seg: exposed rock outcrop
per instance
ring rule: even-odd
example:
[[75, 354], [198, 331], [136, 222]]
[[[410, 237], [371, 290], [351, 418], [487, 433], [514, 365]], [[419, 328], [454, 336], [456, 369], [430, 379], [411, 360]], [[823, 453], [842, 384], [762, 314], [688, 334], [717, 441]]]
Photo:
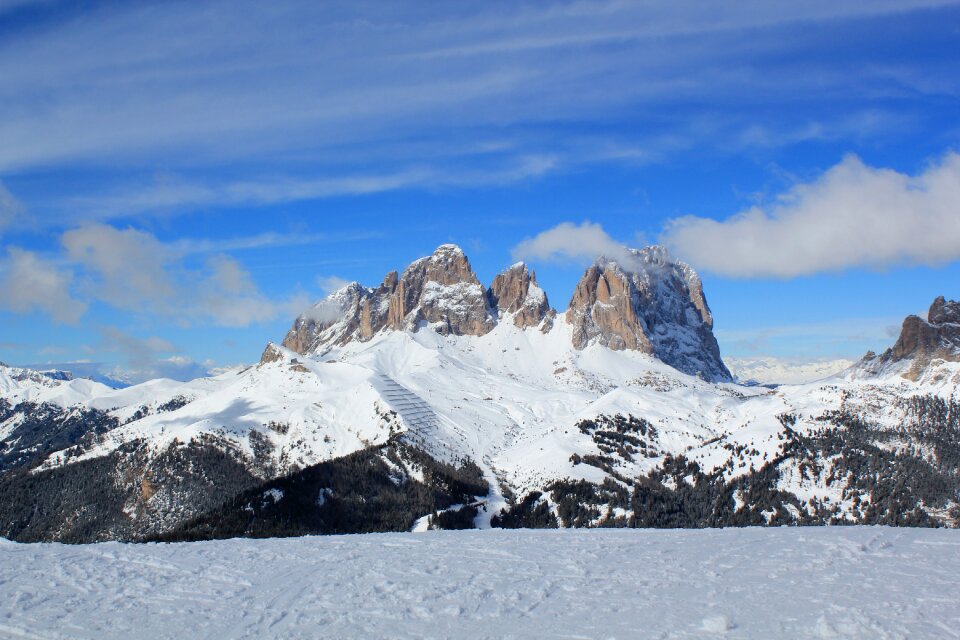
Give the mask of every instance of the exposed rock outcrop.
[[400, 276], [396, 289], [390, 297], [387, 316], [387, 327], [397, 330], [416, 330], [424, 321], [443, 335], [483, 335], [492, 330], [496, 322], [496, 314], [489, 307], [485, 292], [463, 251], [455, 245], [441, 245], [431, 256], [415, 261]]
[[[542, 326], [547, 331], [552, 324], [552, 319], [555, 313], [550, 307], [545, 293], [537, 283], [535, 273], [529, 270], [526, 264], [519, 262], [496, 276], [488, 292], [490, 307], [498, 309], [500, 316], [510, 316], [517, 327], [524, 328]], [[544, 323], [545, 318], [548, 322]]]
[[309, 353], [325, 347], [345, 344], [353, 340], [366, 341], [383, 329], [415, 331], [425, 324], [444, 335], [485, 335], [496, 325], [496, 313], [490, 308], [486, 294], [463, 251], [458, 246], [446, 244], [439, 247], [432, 255], [415, 261], [400, 274], [394, 271], [388, 274], [380, 286], [374, 289], [364, 288], [358, 283], [352, 283], [333, 293], [298, 317], [282, 344], [297, 353]]
[[946, 300], [941, 296], [934, 300], [928, 312], [927, 321], [915, 315], [908, 316], [903, 322], [900, 334], [894, 346], [876, 358], [865, 357], [863, 363], [868, 370], [880, 371], [885, 364], [910, 361], [911, 365], [903, 375], [909, 379], [919, 379], [927, 367], [935, 360], [960, 362], [960, 302]]
[[263, 352], [260, 360], [260, 364], [267, 364], [283, 360], [285, 356], [279, 347], [272, 342], [268, 343]]
[[718, 344], [712, 332], [713, 320], [704, 296], [701, 281], [695, 271], [684, 263], [674, 261], [663, 247], [652, 246], [642, 250], [631, 250], [619, 262], [602, 258], [585, 272], [576, 288], [566, 315], [567, 323], [571, 325], [573, 345], [580, 350], [593, 343], [617, 350], [636, 350], [653, 355], [681, 371], [715, 381], [728, 380], [732, 377], [720, 357]]
[[333, 293], [311, 307], [298, 317], [282, 342], [283, 346], [297, 353], [307, 353], [315, 350], [322, 345], [344, 344], [355, 338], [360, 337], [364, 311], [372, 294], [358, 283], [353, 282]]

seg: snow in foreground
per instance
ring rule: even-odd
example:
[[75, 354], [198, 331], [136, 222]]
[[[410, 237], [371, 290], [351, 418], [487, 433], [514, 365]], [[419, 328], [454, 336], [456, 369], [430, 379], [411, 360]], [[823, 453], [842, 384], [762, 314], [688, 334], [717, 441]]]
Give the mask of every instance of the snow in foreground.
[[425, 534], [387, 534], [271, 540], [240, 540], [162, 545], [23, 545], [0, 541], [0, 636], [33, 638], [434, 637], [824, 637], [960, 637], [960, 535], [959, 531], [851, 527], [674, 531], [626, 530], [436, 532]]

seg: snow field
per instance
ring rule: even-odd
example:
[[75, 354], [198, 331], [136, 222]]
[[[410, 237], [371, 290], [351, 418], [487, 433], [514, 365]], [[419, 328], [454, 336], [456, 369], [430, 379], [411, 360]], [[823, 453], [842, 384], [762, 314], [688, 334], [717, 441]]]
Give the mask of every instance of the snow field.
[[467, 531], [222, 541], [178, 544], [23, 545], [0, 541], [0, 636], [29, 638], [313, 638], [317, 637], [596, 638], [958, 638], [960, 629], [960, 531], [860, 527], [703, 530], [663, 530]]

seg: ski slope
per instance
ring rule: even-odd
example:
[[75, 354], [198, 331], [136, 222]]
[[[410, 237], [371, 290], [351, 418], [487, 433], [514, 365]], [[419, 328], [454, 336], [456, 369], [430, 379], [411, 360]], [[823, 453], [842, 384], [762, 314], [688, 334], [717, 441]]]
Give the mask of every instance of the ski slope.
[[49, 639], [172, 638], [417, 638], [424, 637], [491, 638], [960, 638], [960, 531], [829, 526], [812, 528], [685, 530], [468, 531], [223, 541], [179, 544], [23, 545], [0, 541], [0, 637]]

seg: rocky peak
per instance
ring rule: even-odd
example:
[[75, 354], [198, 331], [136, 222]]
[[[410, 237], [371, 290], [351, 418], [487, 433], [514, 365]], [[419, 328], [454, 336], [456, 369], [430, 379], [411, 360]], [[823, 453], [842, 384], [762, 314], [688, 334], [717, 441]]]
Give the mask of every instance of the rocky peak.
[[946, 300], [941, 296], [934, 300], [928, 313], [928, 320], [924, 320], [916, 315], [910, 315], [904, 320], [899, 337], [893, 347], [879, 357], [882, 362], [897, 362], [912, 359], [912, 365], [906, 377], [916, 379], [933, 360], [960, 361], [960, 303]]
[[298, 353], [305, 353], [316, 350], [320, 345], [344, 344], [359, 334], [364, 313], [364, 307], [373, 293], [356, 282], [352, 282], [331, 294], [308, 309], [295, 320], [294, 324], [282, 342], [283, 346]]
[[381, 284], [375, 289], [365, 288], [354, 282], [316, 304], [298, 318], [284, 340], [282, 345], [298, 353], [306, 353], [356, 340], [365, 341], [384, 329], [416, 331], [424, 324], [443, 334], [464, 335], [484, 335], [496, 325], [496, 314], [489, 306], [486, 294], [463, 251], [456, 245], [447, 244], [439, 246], [432, 255], [414, 261], [400, 275], [395, 271], [388, 273]]
[[[328, 296], [298, 317], [282, 344], [296, 353], [312, 353], [353, 341], [367, 341], [382, 330], [415, 331], [428, 328], [444, 335], [486, 335], [501, 320], [509, 320], [518, 328], [538, 327], [545, 333], [552, 328], [555, 315], [533, 272], [522, 262], [497, 275], [489, 289], [484, 289], [463, 252], [456, 244], [439, 246], [434, 253], [411, 263], [402, 273], [390, 272], [377, 288], [366, 288], [354, 282]], [[712, 332], [713, 321], [697, 273], [685, 264], [676, 261], [660, 246], [639, 250], [630, 250], [616, 260], [601, 258], [585, 272], [577, 286], [565, 318], [572, 328], [573, 346], [579, 350], [596, 343], [617, 350], [637, 350], [654, 355], [679, 370], [714, 380], [728, 380], [731, 376], [720, 358], [718, 346]]]
[[[529, 270], [525, 263], [519, 262], [496, 276], [488, 292], [490, 306], [497, 309], [501, 317], [509, 315], [516, 326], [520, 328], [540, 326], [545, 318], [551, 319], [555, 313], [550, 307], [545, 293], [538, 285], [535, 272]], [[543, 324], [544, 330], [548, 330], [552, 322]]]
[[928, 312], [928, 323], [935, 325], [939, 325], [948, 323], [955, 324], [960, 324], [960, 302], [954, 301], [946, 301], [943, 296], [939, 296], [933, 302]]
[[615, 350], [630, 349], [652, 354], [668, 364], [687, 373], [700, 375], [710, 380], [728, 380], [731, 376], [720, 357], [718, 345], [712, 332], [713, 320], [704, 295], [700, 278], [692, 268], [671, 258], [665, 248], [655, 246], [640, 250], [632, 249], [616, 260], [602, 258], [586, 270], [575, 290], [566, 317], [573, 330], [572, 339], [575, 347], [581, 349], [591, 344], [599, 344]]
[[416, 330], [422, 322], [430, 325], [439, 332], [446, 335], [482, 335], [487, 333], [495, 326], [495, 314], [489, 309], [484, 290], [464, 253], [458, 246], [447, 244], [439, 247], [431, 256], [415, 261], [400, 275], [396, 288], [389, 300], [386, 326], [398, 330]]
[[261, 365], [280, 361], [280, 360], [284, 359], [284, 355], [280, 348], [276, 346], [273, 342], [269, 342], [263, 352], [260, 361]]

